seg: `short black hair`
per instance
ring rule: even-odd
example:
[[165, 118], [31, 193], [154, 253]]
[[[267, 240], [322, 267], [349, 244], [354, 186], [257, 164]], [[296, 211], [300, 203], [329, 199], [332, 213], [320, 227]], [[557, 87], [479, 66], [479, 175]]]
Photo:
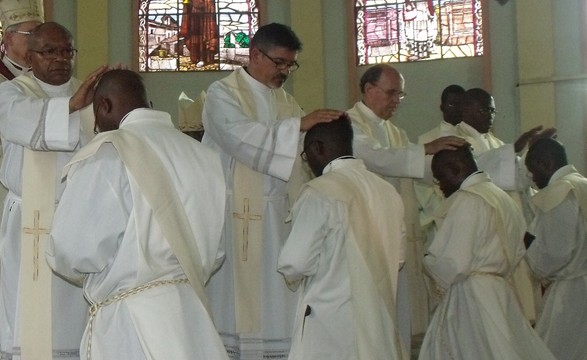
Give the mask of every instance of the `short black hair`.
[[489, 102], [492, 97], [490, 93], [483, 89], [479, 88], [473, 88], [466, 91], [464, 100], [465, 104], [466, 104], [470, 105], [474, 103], [478, 103], [483, 104]]
[[471, 147], [468, 143], [461, 146], [454, 150], [443, 150], [436, 153], [432, 160], [432, 169], [445, 168], [456, 168], [460, 167], [466, 170], [470, 174], [478, 171], [478, 167], [473, 155]]
[[441, 95], [441, 104], [445, 104], [449, 95], [452, 94], [465, 94], [466, 90], [461, 86], [459, 85], [454, 84], [447, 86], [443, 91]]
[[251, 40], [251, 48], [257, 48], [267, 52], [274, 47], [283, 47], [295, 51], [302, 51], [302, 44], [297, 36], [289, 26], [277, 23], [270, 23], [259, 28]]
[[359, 86], [360, 84], [360, 89], [361, 93], [364, 93], [366, 84], [370, 83], [375, 84], [379, 79], [384, 70], [390, 66], [383, 64], [378, 64], [373, 66], [366, 70], [364, 74], [361, 76]]
[[566, 151], [563, 145], [558, 141], [552, 138], [542, 138], [537, 140], [530, 146], [526, 156], [526, 163], [531, 162], [541, 163], [542, 162], [549, 161], [557, 168], [559, 168], [568, 165], [568, 161]]
[[338, 119], [330, 122], [315, 124], [306, 134], [304, 142], [306, 147], [311, 141], [321, 141], [332, 149], [341, 156], [353, 154], [352, 146], [353, 138], [353, 131], [350, 117], [344, 112]]
[[45, 22], [37, 26], [33, 29], [28, 37], [27, 44], [29, 49], [33, 49], [37, 47], [40, 35], [44, 29], [48, 28], [52, 28], [52, 27], [60, 29], [66, 35], [70, 41], [73, 41], [73, 35], [67, 28], [60, 24], [56, 22]]

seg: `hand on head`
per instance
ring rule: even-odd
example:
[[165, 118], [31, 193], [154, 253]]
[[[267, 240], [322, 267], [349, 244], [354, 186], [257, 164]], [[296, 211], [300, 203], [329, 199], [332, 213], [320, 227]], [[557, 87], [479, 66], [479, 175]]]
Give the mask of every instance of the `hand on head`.
[[69, 100], [69, 107], [70, 113], [80, 110], [85, 107], [91, 104], [93, 97], [95, 87], [102, 75], [111, 69], [106, 65], [102, 65], [91, 73], [86, 78], [79, 88]]
[[442, 137], [432, 141], [424, 145], [425, 149], [425, 154], [429, 155], [433, 155], [443, 150], [455, 150], [461, 147], [466, 144], [468, 144], [466, 140], [460, 137], [454, 136], [445, 136], [447, 137]]
[[543, 138], [556, 138], [556, 128], [550, 128], [544, 129], [542, 125], [539, 125], [525, 132], [518, 138], [514, 144], [514, 148], [516, 153], [523, 151], [527, 146], [531, 146], [536, 140]]
[[307, 131], [315, 125], [319, 123], [330, 122], [337, 119], [341, 117], [344, 112], [339, 110], [329, 109], [320, 109], [312, 112], [302, 117], [300, 125], [300, 131]]

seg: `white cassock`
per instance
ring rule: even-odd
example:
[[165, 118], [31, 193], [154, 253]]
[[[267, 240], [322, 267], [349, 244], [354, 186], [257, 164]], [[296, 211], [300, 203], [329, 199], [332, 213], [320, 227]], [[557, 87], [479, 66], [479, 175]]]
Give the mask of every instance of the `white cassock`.
[[[6, 67], [11, 73], [17, 76], [27, 73], [29, 69], [18, 68], [14, 65], [12, 61], [11, 62], [5, 54], [4, 57], [0, 60]], [[2, 184], [0, 184], [0, 203], [3, 203], [6, 196], [9, 190]], [[0, 83], [7, 81], [6, 77], [0, 73]], [[0, 163], [2, 160], [2, 150], [0, 147]], [[2, 213], [2, 209], [0, 209], [0, 217]]]
[[[134, 179], [130, 176], [116, 149], [109, 143], [104, 143], [94, 155], [74, 164], [67, 179], [67, 185], [56, 213], [46, 260], [56, 272], [70, 278], [84, 277], [84, 294], [90, 303], [99, 303], [125, 291], [156, 281], [185, 279], [186, 276], [163, 234], [150, 205]], [[86, 328], [81, 347], [82, 359], [86, 358], [91, 336], [91, 359], [227, 359], [226, 353], [210, 317], [191, 285], [184, 283], [170, 283], [149, 288], [101, 307], [92, 322], [92, 331]], [[136, 109], [127, 115], [120, 127], [144, 140], [162, 162], [180, 198], [196, 240], [201, 259], [203, 279], [208, 279], [214, 269], [220, 265], [223, 255], [220, 244], [224, 207], [224, 183], [219, 158], [216, 153], [175, 129], [168, 113], [148, 109]]]
[[[79, 111], [69, 114], [69, 100], [73, 93], [72, 85], [73, 79], [63, 85], [55, 86], [37, 81], [50, 99], [30, 98], [13, 82], [0, 83], [0, 131], [4, 156], [0, 173], [0, 180], [10, 190], [5, 200], [0, 235], [0, 339], [1, 355], [15, 354], [14, 360], [19, 358], [20, 347], [19, 336], [19, 321], [17, 313], [21, 248], [21, 210], [23, 147], [39, 151], [57, 151], [57, 161], [56, 198], [59, 199], [64, 187], [60, 180], [61, 169], [71, 158], [84, 140], [81, 131]], [[53, 328], [54, 359], [79, 359], [79, 344], [86, 320], [87, 306], [80, 288], [76, 287], [54, 275], [52, 284]]]
[[[279, 118], [274, 94], [284, 90], [269, 88], [248, 75], [244, 69], [237, 69], [230, 77], [238, 79], [247, 92], [246, 96], [255, 103], [248, 105], [256, 110], [256, 119], [246, 114], [239, 100], [239, 95], [223, 81], [214, 82], [208, 89], [203, 114], [205, 132], [203, 143], [220, 152], [227, 185], [226, 221], [224, 231], [226, 259], [222, 267], [211, 279], [207, 287], [214, 320], [231, 359], [261, 359], [268, 356], [277, 359], [286, 358], [289, 351], [291, 331], [295, 309], [295, 295], [286, 286], [281, 275], [276, 271], [278, 254], [290, 230], [290, 224], [285, 223], [290, 206], [288, 195], [288, 185], [294, 164], [300, 153], [300, 116]], [[259, 320], [251, 325], [257, 329], [244, 332], [237, 330], [235, 291], [234, 263], [241, 260], [233, 248], [233, 222], [244, 221], [235, 217], [244, 210], [232, 206], [235, 193], [235, 167], [237, 161], [261, 175], [262, 212], [251, 215], [262, 222], [261, 256], [258, 264], [259, 291], [254, 291], [255, 304], [260, 310]], [[248, 238], [249, 243], [260, 242], [258, 238]], [[294, 107], [299, 108], [291, 96]]]
[[525, 318], [514, 292], [506, 279], [524, 254], [523, 236], [525, 229], [523, 217], [519, 209], [508, 195], [493, 184], [485, 173], [478, 172], [465, 179], [460, 189], [449, 197], [440, 215], [444, 216], [434, 239], [423, 262], [428, 273], [446, 293], [436, 309], [422, 344], [419, 359], [477, 359], [482, 360], [509, 359], [555, 359]]
[[[290, 360], [402, 359], [396, 323], [384, 305], [381, 294], [376, 287], [359, 290], [356, 282], [367, 283], [372, 281], [373, 272], [363, 271], [354, 258], [356, 252], [367, 263], [374, 263], [373, 256], [367, 260], [355, 248], [360, 241], [353, 237], [360, 234], [353, 226], [351, 204], [363, 203], [372, 213], [360, 212], [356, 221], [366, 223], [365, 217], [369, 217], [377, 227], [368, 239], [361, 239], [375, 248], [390, 265], [389, 273], [392, 278], [382, 277], [381, 283], [388, 282], [392, 287], [396, 286], [399, 264], [403, 262], [404, 239], [403, 218], [403, 208], [399, 194], [388, 184], [366, 169], [362, 161], [355, 159], [336, 159], [325, 167], [323, 175], [309, 183], [301, 193], [292, 210], [293, 220], [292, 231], [279, 257], [278, 268], [292, 289], [298, 288], [299, 295]], [[333, 190], [339, 186], [353, 194], [348, 204], [339, 193], [329, 194], [324, 192], [324, 185]], [[374, 305], [360, 308], [361, 295], [372, 300]], [[361, 319], [368, 319], [365, 329], [360, 327]], [[361, 336], [368, 336], [368, 346], [361, 342]], [[329, 180], [326, 184], [317, 185], [318, 180]], [[382, 243], [378, 242], [379, 238], [375, 234], [381, 234]]]
[[424, 281], [424, 275], [422, 271], [421, 260], [423, 253], [423, 238], [418, 217], [418, 207], [413, 187], [413, 178], [423, 178], [430, 174], [430, 158], [425, 156], [424, 146], [410, 143], [406, 132], [392, 124], [390, 120], [380, 118], [362, 102], [358, 102], [347, 112], [352, 119], [354, 133], [353, 150], [356, 157], [363, 160], [368, 170], [378, 174], [395, 187], [401, 196], [405, 207], [405, 215], [407, 239], [406, 264], [400, 272], [400, 279], [398, 291], [398, 321], [401, 335], [406, 348], [410, 350], [411, 334], [419, 334], [425, 332], [428, 324], [428, 297]]
[[559, 360], [577, 360], [587, 358], [587, 343], [584, 339], [587, 332], [587, 243], [586, 223], [587, 180], [576, 171], [572, 165], [566, 165], [553, 174], [547, 187], [539, 191], [533, 201], [558, 187], [570, 184], [556, 200], [546, 199], [543, 206], [538, 206], [536, 216], [529, 230], [536, 237], [527, 251], [526, 258], [530, 267], [536, 276], [547, 286], [542, 312], [538, 318], [535, 329]]
[[[434, 212], [440, 205], [444, 199], [444, 197], [438, 186], [422, 181], [414, 181], [415, 194], [419, 204], [420, 224], [423, 230], [426, 234], [426, 241], [425, 246], [427, 246], [433, 238], [436, 228], [434, 224]], [[423, 145], [433, 141], [441, 137], [450, 136], [455, 136], [457, 132], [456, 126], [442, 120], [437, 126], [425, 133], [419, 136], [417, 143]]]

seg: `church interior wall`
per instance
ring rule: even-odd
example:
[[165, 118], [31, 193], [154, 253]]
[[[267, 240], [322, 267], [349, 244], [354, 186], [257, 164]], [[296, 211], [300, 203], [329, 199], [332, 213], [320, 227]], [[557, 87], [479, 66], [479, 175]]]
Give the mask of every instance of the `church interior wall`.
[[[412, 141], [440, 120], [440, 93], [445, 86], [456, 82], [466, 88], [479, 87], [487, 89], [494, 95], [498, 109], [494, 127], [495, 134], [507, 142], [513, 142], [529, 125], [520, 119], [520, 106], [518, 82], [518, 58], [516, 1], [508, 1], [503, 5], [495, 0], [483, 0], [487, 15], [484, 20], [488, 30], [484, 40], [488, 46], [484, 57], [396, 64], [397, 68], [405, 75], [407, 96], [397, 114], [396, 122], [407, 131]], [[300, 74], [306, 72], [304, 76], [295, 74], [285, 87], [299, 99], [301, 105], [307, 112], [321, 106], [348, 109], [359, 97], [357, 80], [366, 68], [355, 66], [352, 51], [353, 30], [348, 20], [353, 1], [344, 0], [319, 0], [320, 25], [304, 26], [308, 11], [315, 11], [317, 4], [316, 0], [267, 1], [265, 21], [285, 23], [292, 26], [306, 45], [305, 50], [319, 47], [321, 64], [304, 61], [314, 55], [310, 51], [300, 54]], [[540, 2], [552, 3], [552, 14], [554, 25], [556, 75], [583, 74], [583, 49], [579, 43], [577, 29], [581, 28], [582, 0], [560, 2], [545, 0]], [[556, 86], [556, 122], [560, 129], [559, 137], [569, 149], [569, 157], [582, 171], [584, 167], [584, 137], [583, 133], [585, 92], [585, 80], [557, 82]], [[143, 75], [155, 108], [169, 112], [177, 118], [177, 99], [182, 90], [193, 98], [216, 80], [226, 76], [225, 72], [199, 72], [195, 73], [152, 73]], [[103, 35], [94, 30], [95, 36], [108, 36], [107, 57], [111, 64], [131, 64], [133, 60], [133, 32], [131, 19], [134, 15], [132, 1], [108, 0], [108, 27]], [[79, 8], [78, 2], [70, 0], [51, 0], [54, 19], [62, 23], [77, 34], [77, 28], [88, 22], [86, 18], [96, 15]], [[88, 61], [93, 55], [80, 51], [78, 62]], [[78, 72], [77, 76], [83, 78], [87, 73]], [[309, 73], [314, 81], [305, 81]]]

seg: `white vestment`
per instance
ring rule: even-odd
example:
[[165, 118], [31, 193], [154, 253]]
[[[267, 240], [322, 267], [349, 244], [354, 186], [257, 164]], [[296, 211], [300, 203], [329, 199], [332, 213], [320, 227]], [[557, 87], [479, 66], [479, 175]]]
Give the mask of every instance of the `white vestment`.
[[[529, 177], [523, 159], [516, 155], [513, 144], [506, 144], [490, 132], [483, 134], [464, 122], [457, 124], [457, 136], [461, 136], [471, 144], [478, 167], [489, 175], [493, 183], [510, 195], [522, 210], [525, 219], [528, 224], [534, 215], [528, 200], [534, 191], [530, 186]], [[541, 296], [539, 286], [532, 278], [526, 260], [522, 259], [513, 279], [526, 317], [532, 322], [536, 321], [538, 307], [541, 302]]]
[[[222, 267], [211, 279], [207, 287], [214, 320], [231, 359], [261, 359], [268, 356], [274, 359], [285, 359], [289, 351], [291, 331], [295, 309], [295, 295], [285, 286], [282, 276], [276, 271], [278, 254], [290, 230], [290, 225], [285, 223], [289, 211], [288, 186], [296, 158], [299, 162], [300, 120], [301, 111], [293, 98], [281, 89], [272, 89], [257, 81], [240, 68], [223, 80], [213, 83], [208, 89], [203, 115], [205, 133], [203, 142], [220, 152], [227, 185], [227, 201], [224, 234], [226, 250], [226, 259]], [[254, 324], [258, 331], [242, 332], [237, 331], [236, 317], [234, 263], [242, 260], [233, 250], [233, 223], [245, 221], [236, 217], [244, 214], [243, 209], [232, 206], [235, 193], [235, 167], [238, 162], [260, 174], [263, 213], [251, 214], [250, 222], [262, 222], [262, 245], [259, 238], [248, 238], [249, 248], [255, 244], [261, 247], [261, 259], [259, 264], [260, 290], [254, 294], [260, 303], [260, 320]], [[292, 105], [292, 111], [295, 115], [280, 117], [276, 99], [277, 96], [287, 99]], [[256, 113], [256, 119], [245, 113], [244, 107], [251, 107]], [[235, 87], [224, 80], [237, 78], [241, 86]], [[240, 104], [245, 94], [255, 104]], [[239, 95], [243, 91], [248, 93]]]
[[578, 360], [587, 358], [587, 343], [584, 338], [587, 333], [587, 234], [586, 230], [587, 210], [587, 180], [570, 165], [566, 165], [553, 174], [547, 187], [541, 190], [532, 200], [537, 201], [540, 197], [540, 203], [537, 207], [536, 216], [529, 230], [536, 237], [527, 251], [526, 256], [529, 266], [547, 287], [542, 311], [537, 320], [535, 328], [558, 360]]
[[[2, 62], [11, 73], [15, 75], [15, 77], [24, 74], [28, 72], [28, 69], [19, 69], [15, 67], [13, 63], [9, 60], [6, 55], [1, 59]], [[4, 204], [4, 200], [8, 192], [8, 190], [3, 183], [0, 183], [0, 203]], [[5, 82], [3, 81], [9, 80], [5, 76], [0, 73], [0, 83]], [[0, 164], [3, 157], [3, 152], [1, 147], [0, 150]], [[2, 209], [0, 209], [0, 217], [2, 214]]]
[[463, 181], [460, 189], [449, 197], [439, 212], [442, 219], [437, 233], [423, 261], [426, 270], [446, 293], [436, 310], [422, 344], [419, 359], [464, 359], [494, 360], [499, 359], [555, 359], [551, 354], [525, 318], [515, 294], [507, 279], [524, 254], [523, 236], [525, 229], [525, 223], [520, 210], [510, 197], [491, 182], [485, 173], [475, 173]]
[[353, 148], [356, 157], [363, 160], [369, 170], [381, 176], [387, 181], [394, 186], [401, 196], [405, 207], [405, 216], [407, 240], [406, 264], [400, 272], [400, 279], [398, 297], [398, 321], [402, 337], [406, 348], [410, 349], [411, 334], [419, 334], [425, 332], [428, 324], [428, 297], [424, 281], [424, 275], [422, 271], [421, 260], [423, 253], [423, 236], [419, 222], [417, 204], [413, 187], [413, 178], [423, 178], [430, 174], [430, 159], [425, 156], [424, 146], [410, 143], [406, 132], [392, 124], [390, 119], [381, 119], [362, 102], [358, 102], [347, 112], [352, 120], [354, 133]]
[[[67, 185], [56, 212], [47, 259], [53, 269], [64, 276], [75, 279], [84, 276], [84, 293], [90, 304], [99, 303], [125, 291], [158, 281], [185, 279], [186, 275], [163, 233], [147, 198], [122, 161], [118, 152], [111, 143], [104, 143], [94, 155], [73, 163], [67, 178]], [[92, 359], [226, 359], [227, 355], [202, 301], [187, 283], [173, 283], [152, 287], [101, 307], [86, 329], [81, 347], [82, 359], [86, 358], [89, 344]], [[223, 220], [225, 187], [219, 158], [216, 153], [175, 129], [168, 114], [150, 109], [136, 109], [128, 114], [119, 128], [144, 140], [162, 162], [171, 182], [179, 195], [195, 237], [201, 258], [203, 281], [220, 265], [223, 256], [220, 242]]]
[[[403, 221], [403, 207], [401, 199], [395, 189], [376, 175], [368, 171], [360, 159], [336, 159], [324, 168], [323, 175], [308, 183], [293, 208], [293, 229], [280, 254], [278, 268], [294, 291], [301, 284], [290, 355], [289, 360], [301, 360], [402, 359], [402, 352], [395, 320], [397, 281], [399, 266], [404, 260], [405, 235]], [[377, 269], [377, 254], [385, 264]], [[353, 224], [361, 224], [372, 233], [367, 233]], [[386, 307], [385, 299], [389, 296], [391, 312]], [[389, 287], [388, 296], [378, 285]], [[388, 269], [380, 276], [376, 274], [383, 269]], [[371, 251], [358, 250], [366, 248]]]
[[[0, 131], [4, 156], [0, 173], [0, 180], [10, 190], [5, 200], [0, 235], [0, 346], [2, 355], [9, 358], [14, 354], [14, 359], [18, 359], [20, 354], [19, 327], [27, 324], [20, 324], [17, 306], [18, 302], [21, 247], [21, 212], [23, 151], [25, 147], [37, 151], [53, 151], [57, 153], [55, 198], [59, 199], [64, 187], [60, 180], [60, 171], [84, 141], [80, 124], [80, 111], [69, 114], [69, 99], [80, 82], [72, 78], [69, 82], [59, 86], [49, 85], [36, 80], [42, 89], [50, 98], [44, 99], [30, 97], [13, 81], [0, 84]], [[81, 290], [57, 276], [52, 278], [53, 335], [54, 359], [79, 359], [79, 344], [86, 320], [87, 306]], [[41, 187], [44, 179], [39, 179]]]

